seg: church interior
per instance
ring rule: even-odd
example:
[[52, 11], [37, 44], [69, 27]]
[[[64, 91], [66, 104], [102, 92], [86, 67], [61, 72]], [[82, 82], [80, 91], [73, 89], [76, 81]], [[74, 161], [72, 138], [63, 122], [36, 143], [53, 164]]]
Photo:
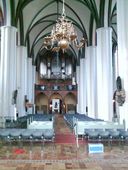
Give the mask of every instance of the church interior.
[[28, 0], [1, 0], [0, 3], [0, 166], [0, 170], [65, 170], [69, 169], [76, 170], [124, 170], [128, 169], [128, 74], [128, 21], [128, 0]]

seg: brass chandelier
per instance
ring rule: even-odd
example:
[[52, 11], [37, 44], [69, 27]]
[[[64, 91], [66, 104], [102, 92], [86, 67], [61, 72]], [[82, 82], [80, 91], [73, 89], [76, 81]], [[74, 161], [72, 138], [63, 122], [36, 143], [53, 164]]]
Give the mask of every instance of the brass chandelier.
[[63, 7], [61, 17], [59, 18], [58, 19], [55, 26], [53, 26], [53, 28], [51, 32], [51, 35], [48, 36], [44, 38], [44, 44], [43, 42], [44, 47], [48, 50], [56, 51], [57, 52], [61, 49], [63, 52], [70, 47], [69, 46], [69, 45], [73, 45], [79, 49], [79, 48], [83, 47], [84, 43], [85, 43], [85, 39], [83, 38], [81, 39], [79, 43], [78, 42], [77, 32], [76, 32], [74, 27], [71, 21], [67, 20], [66, 18], [65, 7], [64, 2], [65, 4], [64, 0], [63, 1]]

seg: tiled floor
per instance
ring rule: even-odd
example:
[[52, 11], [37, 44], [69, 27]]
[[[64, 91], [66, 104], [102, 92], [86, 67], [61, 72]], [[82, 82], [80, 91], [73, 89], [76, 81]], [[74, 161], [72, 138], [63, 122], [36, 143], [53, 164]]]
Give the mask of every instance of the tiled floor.
[[[118, 146], [114, 146], [111, 148], [107, 146], [105, 146], [104, 151], [104, 153], [100, 154], [88, 154], [87, 145], [87, 144], [83, 142], [80, 146], [81, 147], [77, 148], [75, 143], [55, 143], [55, 146], [50, 143], [46, 143], [44, 149], [41, 149], [41, 144], [39, 143], [34, 144], [31, 151], [28, 143], [27, 145], [24, 144], [22, 149], [18, 149], [17, 144], [14, 144], [14, 145], [10, 147], [8, 145], [2, 146], [4, 145], [0, 145], [0, 170], [65, 170], [69, 169], [76, 170], [128, 170], [128, 148], [126, 145], [123, 149]], [[55, 125], [56, 133], [59, 134], [66, 134], [71, 133], [71, 129], [68, 128], [66, 124], [61, 117], [56, 116], [57, 118]]]

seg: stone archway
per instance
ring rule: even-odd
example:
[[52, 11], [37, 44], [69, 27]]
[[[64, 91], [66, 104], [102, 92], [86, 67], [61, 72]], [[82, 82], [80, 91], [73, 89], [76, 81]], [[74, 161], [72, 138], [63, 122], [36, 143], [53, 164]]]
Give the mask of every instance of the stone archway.
[[43, 113], [47, 114], [48, 112], [48, 98], [44, 93], [41, 93], [37, 94], [37, 95], [35, 99], [36, 107], [36, 113], [38, 113], [45, 114]]
[[75, 113], [76, 111], [77, 99], [75, 95], [73, 93], [69, 92], [65, 97], [64, 100], [65, 108], [65, 112], [68, 113]]

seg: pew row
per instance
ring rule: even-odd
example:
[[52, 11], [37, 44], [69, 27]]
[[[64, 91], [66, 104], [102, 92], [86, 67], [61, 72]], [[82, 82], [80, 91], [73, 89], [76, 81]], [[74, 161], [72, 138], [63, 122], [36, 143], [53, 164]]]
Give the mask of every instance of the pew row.
[[122, 124], [120, 124], [116, 122], [100, 121], [79, 121], [79, 120], [74, 118], [74, 131], [75, 135], [84, 135], [85, 133], [85, 129], [100, 129], [104, 131], [107, 129], [109, 130], [113, 130], [122, 129], [122, 130], [124, 129], [124, 125]]
[[7, 143], [8, 142], [9, 144], [13, 142], [14, 141], [21, 143], [22, 142], [30, 142], [30, 144], [31, 146], [31, 143], [36, 142], [41, 142], [43, 145], [44, 147], [45, 142], [50, 141], [54, 143], [55, 134], [53, 129], [0, 129], [0, 140]]
[[120, 139], [120, 134], [122, 134], [118, 132], [118, 129], [122, 130], [122, 132], [125, 131], [124, 125], [122, 124], [120, 124], [116, 122], [100, 121], [79, 121], [79, 120], [74, 118], [74, 127], [73, 125], [74, 129], [73, 128], [76, 138], [76, 143], [78, 148], [79, 146], [78, 140], [80, 136], [81, 138], [82, 136], [82, 140], [86, 135], [87, 133], [87, 129], [89, 131], [90, 129], [90, 132], [88, 134], [88, 139], [99, 139], [101, 133], [103, 134], [108, 133], [105, 131], [108, 131], [109, 132], [107, 138], [108, 136], [108, 141], [110, 141], [110, 137], [112, 139], [116, 133], [116, 136], [114, 137], [118, 138], [119, 141]]
[[31, 116], [28, 120], [27, 118], [27, 128], [30, 129], [54, 129], [54, 116], [52, 115], [35, 115]]

